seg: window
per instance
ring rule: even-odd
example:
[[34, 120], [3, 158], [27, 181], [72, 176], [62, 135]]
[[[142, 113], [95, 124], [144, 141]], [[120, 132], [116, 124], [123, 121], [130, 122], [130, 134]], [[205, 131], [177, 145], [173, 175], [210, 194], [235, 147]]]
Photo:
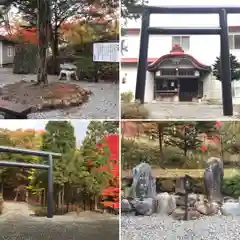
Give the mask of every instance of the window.
[[181, 46], [183, 50], [187, 51], [188, 49], [189, 51], [190, 45], [190, 37], [188, 36], [173, 36], [172, 39], [172, 46], [177, 45]]
[[240, 49], [240, 33], [238, 34], [233, 34], [229, 35], [229, 48], [235, 50]]
[[13, 55], [13, 47], [11, 46], [10, 45], [7, 49], [7, 55], [8, 57], [12, 57]]

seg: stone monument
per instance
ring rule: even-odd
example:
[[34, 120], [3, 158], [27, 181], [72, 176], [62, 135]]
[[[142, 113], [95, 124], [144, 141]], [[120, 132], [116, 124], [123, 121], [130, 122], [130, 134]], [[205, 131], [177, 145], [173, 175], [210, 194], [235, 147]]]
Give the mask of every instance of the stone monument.
[[142, 198], [140, 199], [149, 198], [154, 198], [156, 195], [156, 181], [154, 177], [152, 176], [151, 167], [149, 164], [145, 163], [141, 163], [134, 168], [133, 167], [132, 174], [133, 180], [131, 188], [131, 197], [134, 198]]
[[214, 157], [212, 157], [207, 160], [207, 166], [204, 173], [204, 181], [205, 191], [207, 198], [209, 202], [217, 202], [221, 203], [222, 201], [222, 195], [221, 193], [223, 181], [224, 172], [222, 160], [220, 158]]
[[135, 212], [135, 215], [140, 215], [149, 216], [154, 213], [163, 215], [167, 215], [171, 213], [176, 207], [176, 203], [175, 198], [167, 193], [163, 193], [157, 194], [156, 191], [156, 179], [152, 175], [151, 166], [147, 163], [141, 163], [134, 168], [133, 167], [132, 174], [133, 180], [131, 188], [131, 193], [126, 199], [122, 199], [121, 206], [121, 210], [126, 213]]

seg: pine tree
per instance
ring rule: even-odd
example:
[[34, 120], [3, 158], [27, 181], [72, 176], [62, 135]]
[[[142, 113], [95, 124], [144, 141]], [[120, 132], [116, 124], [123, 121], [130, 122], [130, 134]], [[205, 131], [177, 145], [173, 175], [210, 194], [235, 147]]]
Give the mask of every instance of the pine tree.
[[186, 157], [189, 150], [194, 150], [202, 145], [202, 141], [199, 137], [199, 134], [204, 133], [205, 133], [209, 136], [212, 136], [218, 132], [215, 126], [217, 124], [214, 122], [198, 121], [196, 122], [175, 122], [173, 126], [169, 128], [168, 134], [169, 134], [168, 138], [164, 141], [166, 145], [177, 147], [182, 150], [183, 150], [184, 154]]
[[[234, 55], [230, 54], [230, 58], [231, 76], [231, 81], [236, 80], [240, 80], [240, 64], [237, 59]], [[217, 57], [214, 64], [213, 65], [213, 74], [217, 79], [221, 81], [221, 62], [220, 57]]]

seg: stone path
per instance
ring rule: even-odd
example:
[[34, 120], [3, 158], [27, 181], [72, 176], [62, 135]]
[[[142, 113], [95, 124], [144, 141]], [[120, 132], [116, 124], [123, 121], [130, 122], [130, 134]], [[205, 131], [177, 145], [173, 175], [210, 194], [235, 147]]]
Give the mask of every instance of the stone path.
[[96, 213], [87, 212], [82, 214], [78, 217], [74, 215], [54, 216], [54, 218], [50, 219], [43, 217], [34, 217], [29, 215], [33, 212], [29, 208], [27, 204], [14, 202], [4, 202], [4, 211], [0, 218], [0, 239], [7, 240], [64, 240], [68, 239], [75, 240], [83, 239], [94, 240], [104, 239], [109, 240], [119, 240], [119, 231], [118, 216], [109, 216]]
[[150, 104], [145, 104], [145, 106], [149, 111], [150, 114], [149, 119], [200, 119], [217, 120], [224, 119], [222, 120], [239, 119], [240, 117], [240, 106], [234, 106], [234, 115], [233, 117], [229, 117], [223, 116], [223, 114], [222, 105], [210, 105], [199, 103], [148, 103]]
[[[83, 88], [90, 89], [93, 93], [88, 102], [80, 106], [67, 109], [60, 109], [30, 114], [28, 118], [51, 119], [61, 118], [63, 119], [67, 118], [86, 119], [118, 119], [119, 113], [119, 89], [118, 84], [106, 83], [94, 83], [78, 81], [73, 81], [72, 83], [79, 85]], [[27, 75], [23, 75], [13, 74], [11, 68], [0, 68], [0, 87], [6, 84], [14, 83], [23, 80], [28, 81], [32, 80], [36, 80], [36, 76], [31, 74]], [[58, 80], [57, 76], [48, 75], [49, 82], [59, 81]]]

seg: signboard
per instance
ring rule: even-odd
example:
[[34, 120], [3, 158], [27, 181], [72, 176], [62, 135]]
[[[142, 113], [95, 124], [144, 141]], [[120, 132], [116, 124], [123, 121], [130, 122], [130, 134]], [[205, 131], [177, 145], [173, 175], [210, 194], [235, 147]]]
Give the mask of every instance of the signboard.
[[114, 42], [116, 43], [111, 42], [113, 43], [94, 43], [93, 46], [93, 61], [98, 62], [119, 62], [119, 42]]

